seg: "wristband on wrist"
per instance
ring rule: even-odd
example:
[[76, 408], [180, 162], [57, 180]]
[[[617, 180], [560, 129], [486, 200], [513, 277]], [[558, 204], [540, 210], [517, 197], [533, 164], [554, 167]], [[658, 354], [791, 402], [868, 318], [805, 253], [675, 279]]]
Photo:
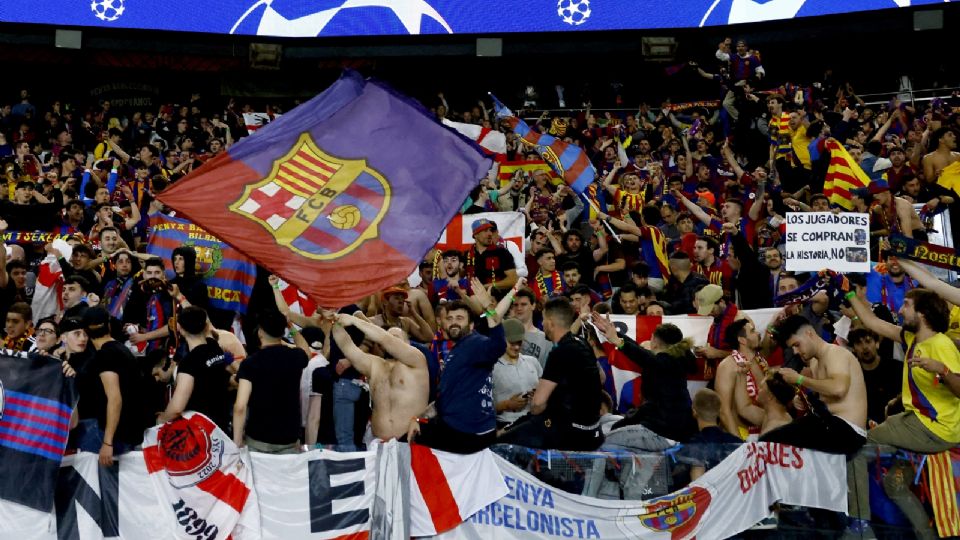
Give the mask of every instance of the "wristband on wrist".
[[798, 388], [802, 387], [803, 381], [805, 380], [805, 376], [801, 375], [800, 375], [795, 383]]
[[621, 337], [619, 345], [618, 343], [615, 348], [621, 351], [625, 344], [625, 339], [622, 338]]
[[497, 315], [497, 313], [495, 310], [489, 309], [485, 311], [484, 314], [489, 317], [493, 317]]
[[105, 441], [104, 440], [102, 444], [110, 447], [113, 447], [112, 443], [109, 443]]
[[275, 290], [279, 290], [281, 289], [279, 284], [272, 285], [272, 287]]
[[850, 300], [856, 296], [856, 292], [854, 291], [850, 291], [844, 295], [845, 299]]

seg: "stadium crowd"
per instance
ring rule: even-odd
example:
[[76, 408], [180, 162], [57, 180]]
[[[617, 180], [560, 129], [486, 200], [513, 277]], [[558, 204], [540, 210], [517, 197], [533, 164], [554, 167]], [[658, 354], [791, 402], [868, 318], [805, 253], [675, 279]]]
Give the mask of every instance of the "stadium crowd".
[[[704, 93], [715, 92], [716, 101], [618, 113], [543, 114], [533, 127], [584, 149], [598, 176], [581, 198], [544, 168], [517, 172], [501, 185], [494, 174], [476, 187], [462, 207], [475, 241], [470, 249], [429, 252], [413, 279], [346, 307], [306, 315], [288, 305], [279, 280], [261, 269], [239, 336], [231, 330], [235, 314], [212, 308], [191, 247], [175, 249], [170, 264], [147, 254], [151, 215], [168, 211], [155, 196], [247, 134], [241, 112], [233, 103], [221, 111], [195, 94], [186, 105], [120, 115], [106, 101], [87, 108], [61, 102], [33, 104], [28, 90], [0, 108], [0, 152], [8, 189], [0, 191], [0, 228], [10, 237], [0, 255], [0, 309], [5, 315], [4, 348], [55, 354], [78, 383], [80, 399], [68, 448], [97, 452], [103, 465], [142, 443], [143, 429], [189, 410], [203, 412], [241, 445], [260, 452], [293, 453], [318, 443], [344, 452], [358, 449], [372, 438], [398, 438], [466, 454], [498, 443], [586, 452], [604, 447], [657, 452], [685, 443], [678, 455], [695, 479], [744, 439], [777, 442], [849, 456], [850, 527], [863, 532], [870, 517], [862, 446], [867, 442], [923, 454], [943, 453], [960, 442], [960, 290], [939, 280], [921, 264], [888, 256], [891, 233], [926, 241], [935, 215], [947, 210], [955, 231], [960, 189], [941, 174], [960, 159], [956, 149], [960, 118], [951, 99], [869, 106], [830, 74], [808, 86], [770, 83], [758, 52], [727, 39], [709, 60], [683, 68], [704, 78]], [[870, 214], [871, 273], [798, 275], [785, 271], [783, 224], [787, 212], [844, 211], [823, 189], [831, 160], [830, 141], [838, 142], [871, 179], [869, 186], [845, 195], [854, 211]], [[609, 315], [698, 315], [712, 318], [707, 346], [695, 347], [676, 325], [661, 324], [641, 343], [618, 331]], [[900, 478], [913, 476], [911, 461], [898, 459], [883, 484], [921, 538], [933, 537], [928, 514]], [[504, 130], [487, 102], [463, 109], [441, 97], [433, 111], [439, 118]], [[496, 221], [471, 214], [520, 211], [527, 217], [523, 252], [501, 237]], [[540, 162], [537, 151], [508, 131], [506, 162]], [[639, 367], [641, 378], [618, 388], [611, 367], [615, 356]], [[744, 311], [785, 306], [762, 333]], [[696, 376], [710, 382], [690, 397], [686, 380]]]

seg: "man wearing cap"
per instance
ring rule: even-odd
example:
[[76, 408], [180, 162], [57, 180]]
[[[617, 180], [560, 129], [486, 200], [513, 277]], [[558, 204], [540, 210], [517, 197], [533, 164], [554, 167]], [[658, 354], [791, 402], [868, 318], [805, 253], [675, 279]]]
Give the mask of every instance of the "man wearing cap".
[[486, 218], [482, 218], [472, 222], [472, 230], [475, 244], [468, 249], [466, 253], [465, 270], [468, 277], [476, 277], [485, 285], [491, 285], [498, 290], [509, 290], [516, 282], [518, 278], [514, 259], [505, 247], [497, 245], [495, 233], [497, 229], [496, 223]]
[[600, 428], [600, 407], [602, 400], [602, 388], [598, 363], [591, 347], [584, 341], [569, 331], [577, 315], [567, 298], [556, 298], [547, 302], [544, 308], [544, 330], [548, 338], [557, 345], [551, 352], [545, 368], [533, 395], [530, 405], [530, 413], [516, 422], [502, 433], [497, 443], [522, 445], [532, 448], [571, 450], [595, 450], [603, 443], [604, 437]]
[[[900, 234], [908, 238], [917, 238], [922, 241], [926, 241], [926, 232], [916, 212], [908, 201], [900, 197], [895, 197], [891, 192], [887, 180], [883, 178], [877, 178], [872, 181], [868, 187], [869, 192], [873, 195], [874, 203], [871, 209], [871, 220], [878, 219], [886, 233], [882, 235]], [[881, 158], [876, 165], [882, 165], [881, 161], [890, 162], [886, 158]], [[882, 174], [882, 170], [875, 174]]]
[[398, 286], [394, 286], [383, 291], [381, 313], [371, 318], [372, 323], [384, 329], [399, 328], [420, 342], [430, 342], [433, 337], [433, 332], [428, 323], [411, 308], [407, 300], [408, 296], [407, 290]]
[[[332, 330], [332, 336], [346, 358], [369, 381], [372, 406], [371, 426], [373, 435], [382, 440], [401, 438], [407, 433], [410, 418], [422, 412], [428, 405], [429, 377], [425, 356], [422, 352], [394, 334], [397, 330], [386, 331], [378, 326], [352, 315], [340, 314]], [[358, 328], [368, 339], [382, 348], [383, 357], [361, 350], [347, 333], [345, 327]]]
[[144, 430], [149, 421], [142, 400], [143, 395], [136, 361], [131, 352], [121, 343], [113, 339], [110, 332], [110, 316], [104, 308], [96, 307], [85, 312], [82, 320], [90, 341], [96, 351], [89, 372], [100, 379], [101, 386], [91, 385], [92, 392], [81, 399], [93, 403], [100, 435], [91, 447], [81, 445], [80, 450], [99, 452], [99, 462], [103, 467], [112, 465], [115, 456], [130, 450], [142, 443]]
[[516, 319], [506, 319], [503, 324], [507, 348], [494, 366], [493, 373], [493, 394], [498, 428], [502, 428], [518, 419], [529, 411], [532, 394], [538, 383], [543, 371], [538, 358], [520, 353], [525, 333], [523, 323]]
[[720, 360], [729, 354], [729, 350], [723, 337], [727, 327], [741, 316], [735, 303], [728, 301], [722, 288], [715, 284], [708, 284], [695, 294], [693, 303], [698, 315], [714, 317], [708, 332], [707, 346], [698, 347], [695, 353], [710, 360]]

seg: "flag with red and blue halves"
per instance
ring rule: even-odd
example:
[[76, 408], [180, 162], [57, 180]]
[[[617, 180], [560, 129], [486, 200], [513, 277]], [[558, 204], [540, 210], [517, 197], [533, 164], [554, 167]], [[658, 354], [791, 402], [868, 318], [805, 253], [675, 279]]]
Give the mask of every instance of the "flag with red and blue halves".
[[8, 350], [0, 350], [0, 498], [43, 511], [52, 511], [57, 475], [68, 437], [71, 414], [77, 400], [77, 395], [73, 380], [63, 377], [61, 362], [55, 358], [36, 354], [20, 353]]
[[528, 124], [518, 117], [495, 97], [491, 96], [493, 100], [496, 114], [498, 119], [505, 121], [518, 137], [521, 144], [536, 151], [544, 160], [573, 190], [579, 194], [583, 193], [596, 177], [596, 170], [583, 149], [574, 144], [568, 143], [547, 134], [540, 133], [530, 128]]
[[376, 81], [368, 80], [349, 70], [326, 91], [261, 128], [162, 193], [158, 198], [187, 218], [300, 289], [323, 307], [340, 307], [406, 279], [436, 241], [444, 227], [459, 210], [468, 193], [488, 172], [493, 161], [484, 155], [477, 144], [444, 125], [419, 104]]

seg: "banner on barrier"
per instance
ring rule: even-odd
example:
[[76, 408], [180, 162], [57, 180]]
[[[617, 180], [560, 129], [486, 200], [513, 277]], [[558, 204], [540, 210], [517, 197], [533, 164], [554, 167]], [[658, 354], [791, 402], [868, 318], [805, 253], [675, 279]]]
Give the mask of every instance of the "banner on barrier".
[[[456, 462], [457, 456], [427, 449], [438, 461], [443, 481], [412, 483], [409, 446], [391, 442], [368, 452], [341, 453], [318, 450], [296, 455], [248, 454], [259, 511], [260, 530], [234, 528], [232, 537], [242, 540], [254, 538], [293, 540], [338, 540], [395, 537], [403, 530], [413, 537], [435, 528], [442, 513], [451, 514], [450, 508], [437, 506], [437, 487], [448, 486], [462, 523], [447, 521], [437, 539], [484, 538], [589, 538], [612, 539], [639, 538], [726, 538], [750, 527], [766, 516], [770, 505], [775, 502], [846, 512], [845, 458], [774, 443], [747, 443], [687, 488], [649, 501], [618, 501], [579, 496], [557, 490], [489, 452], [461, 458], [474, 460], [472, 466]], [[180, 525], [165, 497], [151, 483], [142, 452], [123, 455], [113, 467], [100, 467], [96, 454], [84, 453], [64, 458], [57, 487], [55, 512], [42, 512], [9, 502], [0, 502], [0, 540], [62, 540], [175, 538]], [[420, 496], [411, 496], [414, 489], [424, 491]]]
[[[495, 458], [510, 490], [507, 495], [474, 514], [456, 529], [434, 537], [435, 540], [565, 538], [598, 539], [719, 539], [731, 537], [751, 527], [768, 515], [770, 504], [781, 502], [842, 512], [847, 510], [845, 456], [826, 454], [775, 443], [747, 443], [687, 488], [666, 496], [644, 501], [616, 501], [583, 497], [556, 490], [500, 457]], [[603, 467], [604, 460], [596, 460]]]

